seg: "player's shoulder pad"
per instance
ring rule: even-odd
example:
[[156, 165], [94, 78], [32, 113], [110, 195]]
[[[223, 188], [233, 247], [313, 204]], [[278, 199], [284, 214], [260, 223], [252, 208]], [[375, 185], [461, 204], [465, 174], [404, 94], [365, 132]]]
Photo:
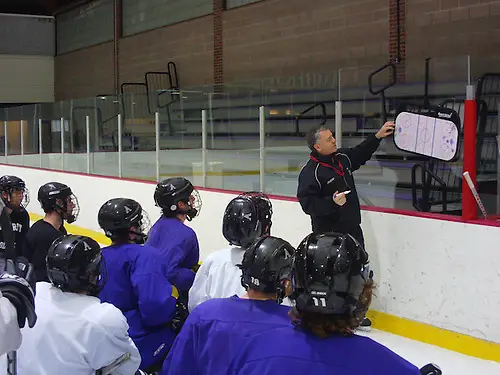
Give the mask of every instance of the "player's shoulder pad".
[[225, 250], [223, 249], [216, 251], [209, 254], [206, 257], [203, 261], [202, 264], [205, 264], [210, 265], [216, 259], [220, 257], [221, 255], [221, 251]]
[[111, 304], [107, 303], [100, 303], [99, 310], [94, 310], [93, 318], [91, 319], [95, 324], [96, 326], [105, 331], [111, 336], [119, 337], [126, 336], [129, 328], [126, 318], [120, 310]]
[[158, 262], [163, 263], [162, 256], [158, 249], [152, 246], [147, 244], [142, 244], [144, 245], [136, 245], [138, 250], [139, 250], [137, 254], [140, 261], [146, 261], [147, 263], [152, 262]]
[[141, 248], [140, 249], [142, 252], [149, 253], [156, 255], [158, 255], [159, 254], [158, 249], [151, 245], [146, 242], [145, 244], [139, 245], [140, 244], [136, 245]]
[[232, 304], [231, 299], [229, 298], [212, 298], [196, 306], [190, 313], [189, 317], [192, 321], [192, 323], [198, 322], [209, 321], [219, 318], [223, 312], [227, 309], [227, 306]]
[[197, 236], [195, 231], [194, 230], [191, 226], [185, 225], [185, 229], [187, 233], [191, 236], [191, 239], [196, 239], [197, 241]]
[[[231, 252], [232, 254], [233, 248], [231, 247], [228, 247], [221, 249], [212, 253], [208, 256], [204, 262], [209, 261], [210, 263], [214, 263], [215, 265], [219, 265], [232, 264], [232, 257]], [[241, 257], [243, 257], [244, 251], [245, 250], [241, 249]]]

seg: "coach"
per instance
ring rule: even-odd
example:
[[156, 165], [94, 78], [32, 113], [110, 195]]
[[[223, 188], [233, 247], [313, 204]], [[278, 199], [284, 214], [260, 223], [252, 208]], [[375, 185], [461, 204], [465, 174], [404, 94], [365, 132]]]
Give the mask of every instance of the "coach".
[[351, 234], [355, 238], [364, 246], [363, 233], [360, 226], [361, 220], [360, 206], [352, 173], [366, 163], [377, 149], [381, 140], [394, 132], [394, 122], [386, 122], [376, 134], [368, 136], [365, 140], [354, 148], [337, 150], [336, 141], [330, 129], [323, 126], [317, 126], [308, 131], [306, 138], [308, 146], [311, 151], [309, 159], [299, 174], [297, 196], [303, 211], [311, 217], [312, 227], [313, 232], [321, 233], [335, 231]]

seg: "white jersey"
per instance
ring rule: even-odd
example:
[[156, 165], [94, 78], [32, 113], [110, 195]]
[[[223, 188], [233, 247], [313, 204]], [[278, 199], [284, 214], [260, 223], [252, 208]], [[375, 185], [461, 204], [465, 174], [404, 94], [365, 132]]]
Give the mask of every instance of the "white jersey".
[[111, 374], [120, 375], [134, 375], [139, 367], [141, 359], [138, 351], [128, 334], [128, 324], [120, 310], [108, 303], [101, 303], [98, 298], [85, 295], [64, 292], [46, 282], [39, 282], [36, 286], [35, 305], [38, 319], [35, 326], [31, 329], [26, 327], [22, 329], [23, 341], [17, 356], [18, 375], [95, 375], [96, 370], [108, 365], [126, 353], [130, 353], [130, 359]]
[[[198, 305], [210, 299], [217, 298], [227, 298], [236, 295], [241, 296], [247, 293], [241, 283], [241, 279], [242, 271], [236, 266], [242, 263], [245, 249], [237, 247], [230, 247], [215, 252], [209, 255], [202, 263], [196, 274], [194, 282], [189, 291], [188, 308], [190, 312]], [[287, 306], [291, 306], [287, 297], [282, 304]]]
[[199, 304], [210, 299], [217, 298], [224, 298], [236, 295], [240, 296], [247, 293], [241, 284], [241, 271], [236, 265], [242, 263], [245, 250], [238, 247], [230, 247], [215, 252], [209, 255], [202, 263], [196, 274], [194, 282], [189, 291], [188, 307], [190, 312]]
[[17, 350], [21, 344], [21, 332], [18, 325], [17, 316], [17, 312], [15, 308], [8, 299], [2, 296], [0, 291], [0, 356], [9, 352]]

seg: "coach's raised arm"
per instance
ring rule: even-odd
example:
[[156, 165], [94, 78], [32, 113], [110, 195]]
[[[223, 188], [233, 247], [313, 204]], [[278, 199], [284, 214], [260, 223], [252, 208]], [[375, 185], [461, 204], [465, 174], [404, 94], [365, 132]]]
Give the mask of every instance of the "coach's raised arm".
[[359, 200], [356, 191], [354, 178], [352, 174], [369, 160], [380, 144], [380, 140], [393, 133], [394, 129], [394, 122], [386, 122], [376, 134], [368, 136], [365, 140], [354, 148], [346, 149], [337, 149], [336, 141], [330, 129], [324, 126], [317, 126], [308, 131], [306, 138], [308, 146], [311, 151], [309, 159], [299, 174], [297, 196], [303, 211], [311, 217], [312, 229], [316, 233], [336, 231], [350, 234], [354, 237], [364, 246], [363, 234], [360, 226], [361, 220]]

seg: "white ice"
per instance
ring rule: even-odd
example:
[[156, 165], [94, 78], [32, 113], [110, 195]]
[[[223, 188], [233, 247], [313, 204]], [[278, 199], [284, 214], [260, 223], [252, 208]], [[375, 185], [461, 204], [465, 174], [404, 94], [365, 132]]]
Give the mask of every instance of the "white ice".
[[358, 334], [369, 337], [387, 347], [399, 355], [420, 368], [429, 363], [435, 363], [440, 367], [444, 375], [500, 375], [500, 363], [498, 362], [484, 360], [459, 353], [436, 346], [424, 343], [382, 331], [373, 330], [370, 332], [358, 332]]

